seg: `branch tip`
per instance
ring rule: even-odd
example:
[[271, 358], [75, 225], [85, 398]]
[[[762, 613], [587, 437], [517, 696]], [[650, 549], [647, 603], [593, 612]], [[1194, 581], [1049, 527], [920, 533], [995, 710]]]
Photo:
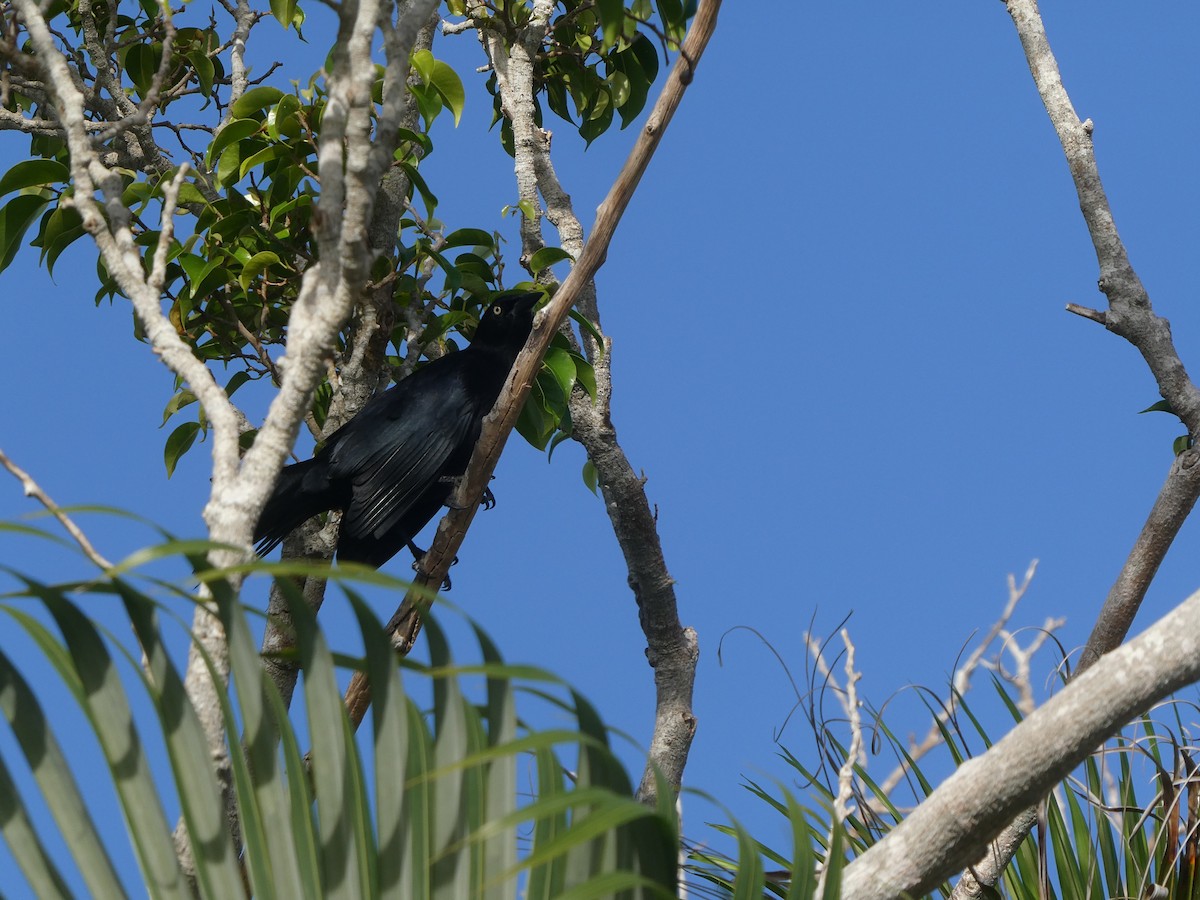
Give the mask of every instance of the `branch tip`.
[[1068, 303], [1065, 307], [1066, 311], [1098, 323], [1107, 326], [1107, 314], [1103, 311], [1096, 310], [1088, 307], [1073, 303]]

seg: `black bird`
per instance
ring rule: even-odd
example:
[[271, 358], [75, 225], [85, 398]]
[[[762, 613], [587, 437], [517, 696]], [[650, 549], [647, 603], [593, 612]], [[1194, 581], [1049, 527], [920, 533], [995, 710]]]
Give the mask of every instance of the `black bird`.
[[256, 526], [255, 537], [257, 553], [264, 556], [306, 519], [328, 510], [342, 510], [337, 559], [358, 562], [377, 568], [406, 546], [445, 504], [467, 466], [480, 433], [482, 421], [496, 401], [517, 356], [531, 332], [534, 306], [542, 294], [523, 293], [491, 300], [468, 347], [433, 360], [369, 402], [355, 417], [331, 435], [313, 458], [284, 468]]

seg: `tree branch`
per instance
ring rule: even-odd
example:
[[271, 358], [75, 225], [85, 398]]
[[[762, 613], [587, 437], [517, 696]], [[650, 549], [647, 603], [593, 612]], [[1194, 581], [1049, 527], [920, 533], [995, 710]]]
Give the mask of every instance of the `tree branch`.
[[984, 755], [965, 762], [915, 810], [880, 841], [848, 865], [843, 873], [842, 896], [865, 900], [923, 895], [973, 860], [981, 836], [989, 840], [998, 835], [1008, 821], [1042, 797], [1109, 736], [1160, 699], [1200, 679], [1200, 595], [1199, 591], [1137, 638], [1105, 656], [1017, 726]]
[[[1141, 353], [1156, 380], [1160, 392], [1194, 437], [1200, 436], [1200, 393], [1189, 377], [1171, 339], [1169, 323], [1154, 313], [1147, 293], [1132, 266], [1117, 229], [1095, 162], [1092, 120], [1080, 121], [1065, 88], [1035, 0], [1007, 0], [1007, 7], [1016, 28], [1036, 86], [1061, 143], [1100, 266], [1099, 287], [1108, 297], [1108, 309], [1101, 312], [1070, 303], [1067, 310], [1099, 323], [1132, 343]], [[1156, 571], [1200, 495], [1200, 453], [1191, 449], [1173, 461], [1170, 473], [1128, 558], [1103, 605], [1081, 657], [1076, 677], [1124, 640]], [[960, 900], [982, 896], [983, 886], [995, 885], [1018, 846], [1036, 822], [1036, 810], [1024, 810], [960, 881], [952, 895]]]
[[1008, 0], [1007, 7], [1013, 20], [1037, 88], [1062, 146], [1079, 199], [1082, 214], [1092, 239], [1100, 269], [1099, 286], [1110, 302], [1104, 321], [1107, 328], [1127, 339], [1142, 353], [1163, 395], [1193, 435], [1200, 435], [1200, 392], [1189, 378], [1172, 341], [1168, 322], [1154, 314], [1146, 291], [1131, 264], [1117, 229], [1099, 174], [1093, 148], [1093, 122], [1080, 121], [1066, 91], [1035, 0]]
[[4, 452], [0, 449], [0, 464], [18, 479], [22, 484], [25, 495], [36, 499], [55, 517], [93, 563], [103, 570], [109, 570], [114, 566], [95, 549], [85, 534], [40, 487], [30, 475], [14, 463]]
[[[627, 564], [629, 583], [639, 609], [639, 620], [647, 640], [647, 656], [655, 671], [656, 695], [655, 726], [639, 795], [653, 803], [660, 771], [674, 785], [679, 786], [696, 724], [691, 705], [698, 648], [695, 632], [680, 625], [673, 581], [667, 569], [656, 522], [644, 489], [645, 479], [634, 470], [619, 443], [611, 416], [611, 389], [612, 341], [606, 338], [602, 347], [587, 330], [582, 335], [585, 351], [595, 370], [596, 402], [579, 389], [569, 398], [574, 438], [582, 444], [596, 470], [607, 512]], [[522, 219], [522, 261], [526, 264], [545, 244], [541, 226], [541, 201], [545, 200], [546, 216], [558, 232], [561, 248], [578, 260], [585, 246], [584, 232], [570, 198], [559, 181], [551, 158], [549, 134], [537, 125], [534, 95], [534, 57], [543, 39], [550, 10], [538, 7], [508, 56], [502, 36], [490, 30], [479, 33], [495, 75], [505, 113], [513, 125], [514, 166], [520, 201], [540, 214]], [[600, 332], [601, 326], [594, 281], [589, 278], [581, 287], [574, 303]], [[573, 343], [574, 334], [564, 329]]]
[[[452, 501], [452, 510], [444, 517], [412, 587], [389, 624], [396, 645], [402, 653], [410, 650], [420, 626], [420, 603], [440, 585], [466, 533], [488, 481], [550, 343], [576, 299], [585, 291], [603, 262], [615, 230], [685, 90], [715, 27], [720, 0], [704, 0], [691, 26], [680, 54], [625, 164], [598, 211], [592, 232], [570, 273], [540, 316], [491, 415], [486, 419], [470, 465]], [[686, 690], [677, 690], [669, 703], [663, 704], [662, 693], [668, 667], [659, 659], [655, 676], [660, 688], [659, 717], [651, 750], [651, 760], [661, 762], [664, 776], [677, 785], [695, 726], [690, 711], [690, 690], [697, 652], [694, 633], [679, 626], [672, 595], [669, 611], [643, 603], [643, 619], [654, 632], [651, 648], [673, 642], [678, 647], [672, 654], [682, 674], [676, 681], [686, 682]], [[347, 691], [346, 704], [357, 726], [370, 703], [369, 684], [356, 673]], [[646, 590], [663, 591], [671, 588], [659, 550], [659, 559], [646, 570], [661, 573], [658, 584], [633, 585], [635, 593]], [[643, 787], [640, 796], [649, 801], [654, 794]], [[653, 522], [646, 503], [645, 516]], [[660, 641], [658, 635], [673, 635]]]
[[[322, 431], [326, 437], [356, 414], [379, 388], [386, 386], [391, 374], [385, 351], [391, 334], [394, 302], [390, 286], [384, 285], [360, 302], [347, 339], [347, 349], [340, 367], [340, 381]], [[288, 705], [300, 670], [293, 653], [295, 638], [289, 604], [281, 590], [273, 585], [268, 602], [268, 622], [262, 643], [263, 665]], [[393, 254], [409, 180], [399, 166], [389, 168], [382, 176], [368, 232], [372, 253]], [[394, 102], [399, 125], [413, 130], [420, 112], [407, 89], [410, 53], [385, 41], [390, 57], [404, 63], [385, 72], [384, 99]], [[309, 556], [331, 559], [336, 545], [336, 522], [322, 527], [310, 522], [284, 544], [284, 557]], [[318, 577], [305, 577], [301, 588], [306, 601], [315, 612], [323, 603], [326, 581]], [[428, 49], [432, 43], [436, 16], [430, 15], [415, 37], [410, 50]], [[401, 3], [398, 28], [388, 27], [389, 41], [404, 40], [400, 33], [413, 3]]]

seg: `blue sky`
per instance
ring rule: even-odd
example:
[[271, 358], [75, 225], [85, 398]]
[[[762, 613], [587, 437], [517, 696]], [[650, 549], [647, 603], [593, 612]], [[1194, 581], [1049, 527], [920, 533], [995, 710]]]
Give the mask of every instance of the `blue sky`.
[[[1079, 647], [1165, 476], [1180, 424], [1164, 414], [1136, 415], [1159, 398], [1146, 366], [1124, 341], [1063, 310], [1067, 302], [1100, 306], [1096, 266], [1068, 173], [1002, 3], [811, 4], [790, 15], [753, 15], [729, 2], [695, 80], [620, 228], [598, 282], [604, 327], [614, 340], [614, 425], [634, 466], [645, 471], [684, 623], [698, 629], [702, 651], [694, 704], [700, 722], [686, 780], [720, 799], [769, 841], [782, 842], [774, 820], [739, 784], [744, 777], [790, 779], [772, 740], [796, 700], [775, 657], [746, 631], [724, 634], [741, 625], [759, 630], [799, 677], [805, 669], [804, 630], [827, 636], [848, 615], [865, 695], [878, 706], [908, 683], [941, 689], [972, 632], [988, 627], [1006, 599], [1005, 577], [1040, 559], [1040, 570], [1014, 624], [1066, 616], [1061, 642]], [[0, 278], [6, 344], [0, 445], [60, 502], [119, 505], [184, 536], [200, 536], [208, 479], [206, 447], [196, 448], [166, 480], [159, 424], [171, 377], [133, 337], [128, 307], [94, 306], [93, 251], [80, 247], [63, 258], [52, 282], [26, 252]], [[514, 436], [496, 474], [497, 509], [478, 515], [455, 570], [452, 599], [491, 632], [509, 661], [540, 664], [575, 684], [615, 726], [645, 743], [653, 720], [653, 686], [624, 566], [601, 503], [582, 486], [580, 448], [565, 444], [551, 461]], [[1193, 280], [1200, 188], [1196, 167], [1200, 11], [1191, 3], [1105, 4], [1048, 7], [1046, 24], [1076, 110], [1094, 120], [1097, 155], [1120, 233], [1160, 315], [1168, 316], [1185, 365], [1200, 366], [1200, 322]], [[443, 220], [507, 229], [514, 254], [518, 236], [498, 210], [515, 199], [510, 162], [487, 129], [492, 107], [480, 80], [459, 64], [469, 93], [460, 129], [439, 121], [427, 178], [439, 193]], [[607, 136], [585, 153], [569, 125], [554, 123], [556, 166], [586, 224], [622, 162], [633, 132]], [[1147, 598], [1137, 631], [1199, 587], [1196, 523], [1186, 526]], [[0, 562], [51, 579], [83, 571], [41, 546], [0, 534]], [[84, 518], [96, 543], [113, 558], [151, 541], [150, 531], [104, 518]], [[888, 713], [896, 732], [924, 732], [926, 724], [910, 691]], [[0, 519], [33, 511], [15, 483], [0, 481]], [[479, 65], [477, 47], [463, 36], [435, 45], [438, 56]], [[0, 135], [0, 167], [25, 158], [26, 138]], [[790, 722], [783, 741], [802, 758], [813, 744], [801, 721]], [[690, 800], [685, 830], [701, 838], [712, 809]], [[21, 653], [19, 632], [6, 627], [4, 649]], [[279, 28], [265, 22], [255, 37], [278, 42]], [[396, 601], [375, 597], [382, 618]]]

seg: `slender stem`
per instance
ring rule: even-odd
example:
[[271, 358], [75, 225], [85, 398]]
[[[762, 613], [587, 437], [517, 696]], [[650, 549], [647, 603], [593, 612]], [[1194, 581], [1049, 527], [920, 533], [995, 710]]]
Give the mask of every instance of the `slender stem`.
[[16, 477], [21, 483], [26, 496], [32, 497], [42, 504], [60, 523], [89, 559], [101, 569], [110, 570], [113, 564], [97, 551], [85, 534], [42, 489], [28, 473], [16, 465], [4, 452], [0, 449], [0, 464]]

